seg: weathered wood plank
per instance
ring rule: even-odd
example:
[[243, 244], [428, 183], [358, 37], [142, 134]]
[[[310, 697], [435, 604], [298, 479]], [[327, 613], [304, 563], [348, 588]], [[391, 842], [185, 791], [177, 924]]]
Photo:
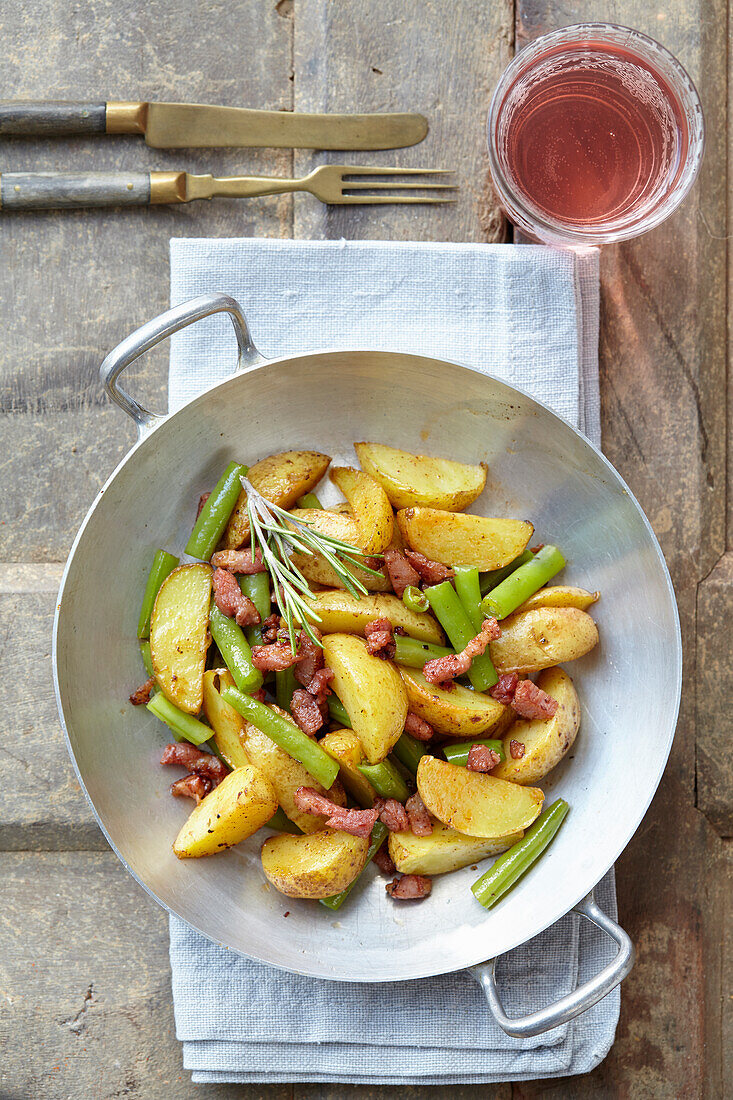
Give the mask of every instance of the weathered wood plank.
[[733, 552], [728, 552], [699, 587], [697, 611], [698, 720], [704, 728], [704, 736], [698, 735], [696, 750], [697, 805], [721, 836], [733, 837], [733, 759], [730, 752], [732, 724], [730, 707], [733, 693]]
[[295, 73], [295, 110], [312, 111], [367, 110], [416, 110], [429, 117], [430, 131], [425, 141], [409, 149], [363, 154], [358, 153], [317, 155], [297, 151], [295, 161], [299, 175], [317, 163], [330, 162], [452, 169], [461, 187], [456, 204], [430, 207], [323, 207], [307, 196], [296, 197], [294, 236], [305, 238], [394, 239], [432, 241], [493, 241], [503, 239], [504, 226], [490, 187], [485, 136], [486, 118], [492, 86], [511, 56], [512, 36], [512, 0], [467, 0], [447, 5], [441, 0], [298, 0], [295, 9], [294, 67]]

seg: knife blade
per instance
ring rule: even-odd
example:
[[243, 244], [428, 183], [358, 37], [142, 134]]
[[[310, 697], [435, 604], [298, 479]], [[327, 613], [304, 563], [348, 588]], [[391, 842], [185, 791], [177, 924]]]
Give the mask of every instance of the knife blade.
[[0, 135], [41, 136], [63, 136], [73, 134], [141, 134], [151, 147], [163, 148], [264, 147], [336, 150], [371, 150], [405, 147], [421, 142], [428, 132], [428, 124], [423, 115], [410, 113], [340, 114], [309, 114], [196, 104], [118, 101], [99, 103], [33, 101], [0, 101]]

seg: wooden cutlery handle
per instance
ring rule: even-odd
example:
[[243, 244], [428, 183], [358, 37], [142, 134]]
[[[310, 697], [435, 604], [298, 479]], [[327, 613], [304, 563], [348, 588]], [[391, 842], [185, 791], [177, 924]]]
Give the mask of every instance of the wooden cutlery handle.
[[0, 101], [0, 136], [41, 136], [52, 137], [68, 135], [106, 133], [106, 103], [35, 101]]
[[4, 210], [37, 210], [50, 209], [148, 205], [151, 200], [151, 174], [147, 172], [120, 172], [34, 172], [2, 173], [0, 177], [0, 207]]

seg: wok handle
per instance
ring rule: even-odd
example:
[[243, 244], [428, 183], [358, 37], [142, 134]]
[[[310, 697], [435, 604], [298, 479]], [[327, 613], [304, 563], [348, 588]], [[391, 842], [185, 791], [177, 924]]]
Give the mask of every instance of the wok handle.
[[588, 981], [554, 1003], [526, 1016], [513, 1018], [506, 1015], [497, 988], [495, 971], [496, 959], [468, 969], [483, 990], [490, 1009], [499, 1026], [509, 1035], [521, 1038], [539, 1035], [573, 1019], [590, 1008], [610, 993], [629, 973], [634, 965], [635, 951], [631, 940], [625, 931], [598, 907], [591, 892], [573, 909], [608, 934], [618, 945], [619, 950], [613, 961]]
[[227, 313], [232, 321], [238, 345], [238, 358], [235, 370], [243, 370], [265, 360], [253, 343], [245, 317], [237, 301], [228, 295], [215, 292], [199, 296], [170, 309], [140, 327], [114, 348], [105, 358], [100, 367], [100, 377], [110, 398], [136, 422], [139, 438], [166, 417], [153, 413], [139, 403], [117, 383], [122, 372], [142, 355], [176, 332], [199, 320], [221, 312]]

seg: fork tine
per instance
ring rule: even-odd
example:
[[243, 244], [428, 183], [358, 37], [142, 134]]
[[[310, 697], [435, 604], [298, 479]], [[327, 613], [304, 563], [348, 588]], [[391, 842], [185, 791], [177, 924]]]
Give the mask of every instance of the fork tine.
[[337, 166], [342, 177], [349, 175], [424, 175], [455, 174], [452, 170], [390, 167], [364, 166]]
[[441, 198], [410, 196], [358, 196], [342, 195], [341, 197], [328, 200], [332, 204], [404, 204], [408, 203], [415, 204], [452, 203], [458, 201], [453, 198]]
[[429, 183], [400, 183], [396, 181], [390, 182], [384, 182], [368, 181], [358, 183], [343, 181], [342, 186], [344, 191], [363, 190], [392, 189], [393, 190], [459, 190], [459, 185]]

